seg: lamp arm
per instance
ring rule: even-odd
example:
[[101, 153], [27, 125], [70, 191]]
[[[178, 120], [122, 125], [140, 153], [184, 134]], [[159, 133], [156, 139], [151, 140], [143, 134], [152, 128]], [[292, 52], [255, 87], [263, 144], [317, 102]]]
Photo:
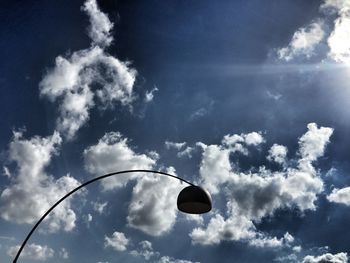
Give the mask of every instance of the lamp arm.
[[48, 215], [54, 208], [68, 197], [82, 188], [96, 181], [109, 177], [120, 174], [138, 172], [148, 173], [152, 173], [164, 175], [177, 179], [188, 184], [192, 186], [195, 186], [192, 183], [184, 179], [174, 175], [169, 174], [164, 172], [151, 170], [136, 169], [134, 170], [127, 170], [115, 172], [103, 175], [92, 179], [82, 184], [69, 192], [48, 209], [44, 215], [40, 218], [30, 231], [20, 247], [17, 253], [13, 262], [14, 263], [16, 263], [24, 247], [31, 236], [36, 229], [39, 225]]

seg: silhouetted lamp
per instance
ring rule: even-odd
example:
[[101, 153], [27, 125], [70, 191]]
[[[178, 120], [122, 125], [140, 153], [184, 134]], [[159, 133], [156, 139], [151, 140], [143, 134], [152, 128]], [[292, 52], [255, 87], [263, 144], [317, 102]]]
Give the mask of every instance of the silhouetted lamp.
[[177, 206], [180, 211], [191, 214], [201, 214], [206, 213], [210, 211], [212, 207], [212, 203], [211, 198], [208, 192], [199, 186], [191, 185], [182, 190], [178, 196], [177, 202]]
[[128, 170], [124, 171], [115, 172], [100, 176], [92, 179], [84, 183], [72, 190], [60, 199], [51, 207], [47, 211], [38, 221], [33, 227], [23, 242], [14, 259], [13, 263], [16, 263], [23, 249], [30, 237], [38, 226], [55, 207], [68, 197], [77, 191], [93, 182], [109, 177], [120, 174], [140, 172], [141, 173], [149, 173], [160, 174], [168, 176], [177, 179], [190, 185], [182, 190], [178, 196], [177, 202], [177, 206], [179, 210], [185, 213], [192, 214], [201, 214], [206, 213], [210, 211], [212, 207], [212, 203], [210, 195], [207, 191], [200, 187], [195, 185], [184, 179], [174, 175], [169, 174], [164, 172], [149, 170]]

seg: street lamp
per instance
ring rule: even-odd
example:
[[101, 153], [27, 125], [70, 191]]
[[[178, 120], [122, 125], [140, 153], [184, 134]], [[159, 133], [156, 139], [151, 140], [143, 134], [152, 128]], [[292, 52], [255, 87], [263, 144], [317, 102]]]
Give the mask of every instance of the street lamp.
[[24, 247], [31, 236], [38, 226], [55, 207], [68, 197], [82, 188], [96, 181], [119, 174], [139, 172], [146, 173], [151, 173], [165, 175], [179, 180], [188, 184], [189, 185], [180, 192], [177, 199], [177, 206], [179, 210], [185, 213], [194, 214], [201, 214], [206, 213], [210, 211], [212, 207], [212, 203], [210, 194], [204, 189], [180, 177], [163, 172], [158, 171], [137, 169], [138, 170], [128, 170], [116, 172], [111, 173], [100, 176], [90, 180], [84, 183], [72, 190], [60, 199], [53, 205], [46, 212], [38, 221], [33, 227], [23, 242], [14, 259], [13, 263], [16, 263]]

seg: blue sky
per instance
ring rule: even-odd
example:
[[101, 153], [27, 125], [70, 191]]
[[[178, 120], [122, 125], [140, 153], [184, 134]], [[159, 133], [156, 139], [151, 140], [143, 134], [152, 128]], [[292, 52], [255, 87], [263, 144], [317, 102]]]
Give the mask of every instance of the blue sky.
[[350, 2], [337, 0], [299, 1], [170, 1], [88, 1], [41, 1], [31, 2], [3, 1], [0, 5], [0, 47], [2, 59], [0, 66], [0, 158], [2, 173], [0, 179], [0, 263], [11, 262], [20, 244], [32, 226], [49, 207], [69, 190], [94, 177], [110, 172], [128, 169], [154, 169], [171, 173], [203, 186], [212, 194], [214, 210], [202, 216], [189, 216], [176, 211], [176, 195], [186, 186], [173, 179], [156, 175], [136, 174], [114, 177], [90, 186], [57, 207], [32, 237], [18, 262], [154, 262], [167, 263], [218, 262], [348, 262], [350, 202], [349, 124]]

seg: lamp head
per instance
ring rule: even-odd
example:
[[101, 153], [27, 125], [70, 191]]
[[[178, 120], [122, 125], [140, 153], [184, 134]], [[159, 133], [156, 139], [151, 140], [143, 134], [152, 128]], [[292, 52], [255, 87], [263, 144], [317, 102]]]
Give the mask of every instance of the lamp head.
[[179, 210], [185, 213], [194, 214], [201, 214], [206, 213], [210, 211], [212, 207], [212, 202], [210, 194], [204, 189], [198, 186], [194, 186], [192, 185], [185, 188], [179, 193], [177, 201], [177, 206]]

